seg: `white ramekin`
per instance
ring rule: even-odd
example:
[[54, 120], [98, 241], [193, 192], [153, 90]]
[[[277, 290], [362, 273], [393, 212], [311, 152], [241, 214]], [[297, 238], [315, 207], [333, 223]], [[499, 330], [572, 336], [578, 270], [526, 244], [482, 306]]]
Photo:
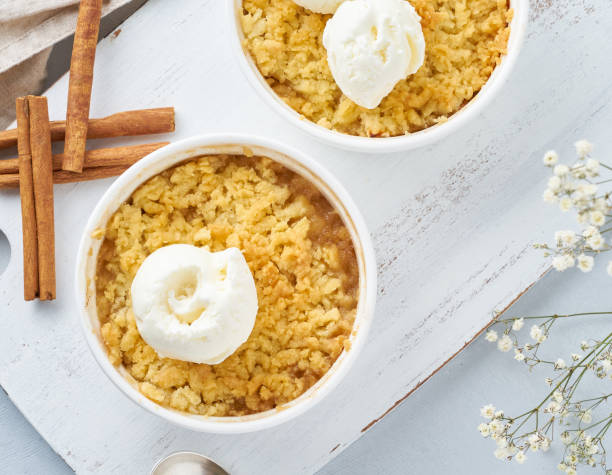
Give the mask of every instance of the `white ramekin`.
[[[251, 136], [232, 134], [215, 134], [198, 136], [169, 145], [154, 152], [133, 165], [114, 182], [97, 204], [85, 228], [79, 247], [76, 266], [76, 293], [81, 322], [87, 342], [96, 360], [111, 381], [126, 395], [140, 406], [173, 423], [193, 430], [216, 433], [242, 433], [264, 429], [282, 423], [299, 415], [323, 399], [346, 374], [364, 345], [373, 314], [376, 294], [376, 271], [375, 256], [369, 233], [360, 212], [342, 185], [313, 159], [290, 147], [265, 139]], [[100, 327], [96, 309], [95, 277], [96, 262], [101, 240], [92, 238], [93, 231], [105, 227], [109, 219], [122, 203], [126, 201], [136, 188], [148, 179], [181, 162], [200, 155], [217, 153], [262, 155], [277, 161], [314, 183], [340, 214], [350, 233], [355, 247], [359, 270], [359, 299], [354, 328], [350, 337], [350, 350], [343, 352], [329, 371], [308, 391], [293, 401], [276, 409], [253, 415], [241, 417], [211, 417], [199, 416], [163, 407], [149, 400], [138, 391], [136, 384], [124, 368], [116, 368], [109, 361], [100, 333]]]
[[290, 123], [319, 140], [325, 143], [353, 151], [373, 153], [388, 153], [413, 149], [431, 144], [441, 139], [475, 118], [494, 97], [498, 94], [514, 66], [523, 42], [528, 21], [529, 0], [509, 0], [514, 11], [507, 53], [479, 93], [463, 107], [446, 121], [418, 132], [401, 136], [385, 138], [371, 138], [354, 136], [327, 129], [312, 122], [302, 116], [290, 107], [272, 90], [263, 77], [249, 54], [245, 50], [242, 44], [244, 37], [239, 17], [242, 7], [242, 0], [226, 0], [228, 7], [230, 42], [244, 74], [263, 100]]

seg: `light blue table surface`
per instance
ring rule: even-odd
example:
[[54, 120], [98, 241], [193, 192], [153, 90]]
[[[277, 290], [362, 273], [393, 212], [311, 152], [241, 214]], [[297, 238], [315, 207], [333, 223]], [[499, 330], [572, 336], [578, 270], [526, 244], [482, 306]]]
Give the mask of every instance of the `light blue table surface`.
[[[516, 415], [518, 410], [531, 408], [547, 390], [544, 380], [546, 372], [539, 371], [529, 374], [524, 366], [514, 361], [511, 354], [503, 354], [481, 338], [465, 350], [381, 422], [372, 427], [363, 437], [341, 453], [319, 473], [327, 475], [392, 474], [511, 474], [515, 473], [536, 474], [558, 473], [555, 468], [561, 456], [559, 450], [554, 448], [545, 454], [529, 454], [524, 466], [498, 461], [493, 456], [494, 442], [482, 439], [475, 428], [481, 421], [478, 408], [489, 402]], [[520, 300], [506, 315], [534, 315], [580, 311], [612, 310], [612, 280], [605, 272], [605, 259], [602, 255], [592, 275], [584, 275], [574, 269], [563, 274], [550, 273]], [[64, 474], [72, 472], [23, 417], [3, 391], [0, 396], [0, 458], [3, 462], [0, 473], [15, 474]], [[581, 340], [611, 331], [608, 317], [589, 318], [563, 322], [546, 344], [546, 354], [568, 360], [570, 353], [575, 352]], [[591, 384], [593, 394], [600, 394], [607, 382]], [[0, 270], [4, 258], [0, 241]], [[521, 333], [527, 338], [528, 326]], [[149, 467], [143, 467], [142, 473], [148, 473]]]
[[[466, 349], [395, 410], [339, 455], [319, 473], [327, 475], [394, 474], [470, 474], [560, 474], [555, 468], [561, 456], [555, 447], [546, 454], [528, 454], [528, 459], [523, 466], [501, 462], [493, 458], [494, 443], [479, 436], [476, 427], [481, 421], [478, 408], [489, 402], [511, 413], [531, 408], [548, 389], [543, 380], [547, 373], [539, 371], [529, 374], [526, 368], [512, 359], [512, 354], [503, 354], [481, 338]], [[507, 315], [545, 314], [580, 311], [612, 310], [612, 279], [605, 272], [606, 257], [601, 256], [592, 274], [584, 275], [575, 269], [564, 274], [552, 273], [546, 276], [511, 309]], [[43, 474], [50, 475], [71, 473], [70, 469], [24, 418], [5, 393], [0, 390], [0, 474]], [[575, 352], [581, 340], [609, 332], [612, 325], [607, 316], [564, 322], [546, 344], [548, 354], [568, 360], [570, 353]], [[69, 40], [58, 46], [52, 57], [50, 82], [67, 68], [70, 44]], [[145, 1], [134, 0], [132, 4], [106, 21], [105, 29], [109, 31]], [[0, 235], [0, 273], [7, 261], [6, 248]], [[591, 383], [593, 395], [602, 393], [607, 382]], [[148, 473], [151, 467], [142, 467], [142, 473]], [[527, 326], [522, 332], [526, 338], [528, 331]], [[492, 309], [481, 309], [488, 313]]]

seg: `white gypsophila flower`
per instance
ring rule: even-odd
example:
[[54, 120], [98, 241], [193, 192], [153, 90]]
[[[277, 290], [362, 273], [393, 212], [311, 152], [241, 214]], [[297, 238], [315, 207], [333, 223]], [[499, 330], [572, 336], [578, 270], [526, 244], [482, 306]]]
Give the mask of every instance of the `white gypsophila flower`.
[[498, 342], [497, 345], [498, 349], [503, 352], [508, 352], [513, 347], [513, 343], [511, 338], [508, 335], [504, 334]]
[[569, 268], [574, 267], [575, 263], [574, 257], [568, 254], [563, 255], [555, 256], [552, 261], [552, 265], [557, 271], [562, 272]]
[[560, 177], [562, 177], [566, 175], [570, 172], [569, 166], [562, 164], [559, 165], [556, 165], [553, 170], [554, 175]]
[[569, 432], [568, 431], [564, 431], [561, 435], [560, 437], [562, 442], [566, 445], [570, 445], [569, 444], [571, 441], [571, 436]]
[[581, 200], [585, 200], [590, 199], [597, 194], [599, 188], [598, 185], [589, 183], [584, 183], [579, 185], [576, 189], [576, 199]]
[[543, 200], [547, 203], [552, 204], [557, 203], [558, 199], [557, 195], [550, 189], [546, 189], [542, 196]]
[[561, 407], [559, 403], [555, 401], [551, 401], [546, 408], [546, 412], [553, 414], [557, 414], [561, 412]]
[[546, 341], [547, 337], [547, 336], [544, 332], [538, 337], [537, 341], [538, 343], [542, 343]]
[[577, 155], [581, 158], [585, 158], [587, 156], [591, 153], [593, 149], [593, 144], [588, 141], [583, 139], [576, 142], [574, 143]]
[[574, 231], [568, 230], [563, 230], [555, 232], [555, 240], [557, 247], [570, 247], [575, 245], [578, 240], [578, 237]]
[[571, 354], [571, 359], [574, 361], [579, 361], [582, 357], [581, 355], [574, 353]]
[[519, 451], [515, 456], [515, 460], [520, 464], [523, 464], [527, 458], [524, 452], [523, 451]]
[[487, 419], [493, 419], [496, 410], [494, 406], [490, 404], [486, 405], [480, 409], [481, 416]]
[[515, 348], [515, 352], [514, 359], [520, 362], [520, 361], [524, 361], [525, 357], [525, 356], [520, 350], [516, 349]]
[[501, 419], [503, 416], [504, 415], [504, 411], [502, 410], [497, 410], [494, 415], [494, 418], [497, 419]]
[[605, 359], [600, 362], [602, 368], [605, 372], [606, 374], [609, 373], [612, 368], [612, 361], [609, 359]]
[[607, 213], [609, 207], [606, 200], [603, 198], [597, 198], [593, 203], [593, 208], [596, 210], [600, 211], [605, 214]]
[[553, 176], [549, 178], [548, 183], [548, 188], [554, 192], [554, 191], [558, 191], [561, 187], [561, 179], [557, 176]]
[[494, 342], [497, 341], [498, 337], [498, 335], [496, 331], [494, 330], [489, 330], [486, 334], [484, 339], [490, 342]]
[[589, 226], [583, 230], [582, 235], [587, 240], [594, 236], [598, 235], [600, 234], [599, 229], [594, 226]]
[[546, 377], [545, 379], [545, 383], [550, 386], [551, 386], [553, 381], [550, 377]]
[[586, 178], [587, 173], [585, 168], [582, 162], [578, 161], [571, 168], [571, 174], [574, 178], [578, 179], [582, 179]]
[[578, 263], [578, 267], [582, 272], [586, 273], [590, 272], [593, 268], [594, 264], [594, 258], [591, 256], [589, 256], [582, 254], [577, 259]]
[[563, 400], [563, 393], [559, 390], [555, 390], [552, 397], [556, 402], [561, 403]]
[[504, 428], [504, 425], [501, 420], [497, 419], [494, 419], [488, 424], [491, 434], [499, 435], [503, 432]]
[[545, 452], [549, 450], [551, 442], [550, 438], [544, 437], [540, 444], [540, 446], [541, 450]]
[[586, 242], [589, 247], [594, 250], [600, 250], [604, 247], [605, 243], [605, 241], [601, 235], [597, 234], [588, 239]]
[[605, 223], [605, 215], [600, 211], [591, 211], [589, 215], [589, 220], [592, 225], [599, 227], [603, 226]]
[[537, 341], [537, 340], [542, 333], [542, 330], [540, 326], [538, 325], [533, 325], [530, 330], [530, 335], [532, 339]]
[[543, 163], [547, 166], [551, 167], [557, 164], [558, 160], [558, 156], [557, 152], [553, 150], [549, 150], [544, 154], [543, 159]]
[[591, 411], [588, 411], [588, 410], [581, 413], [580, 418], [581, 421], [587, 423], [587, 424], [591, 422], [592, 420], [592, 415]]
[[583, 231], [583, 237], [585, 238], [587, 245], [593, 249], [593, 250], [597, 250], [601, 249], [604, 245], [605, 241], [599, 231], [595, 226], [590, 226]]
[[515, 319], [512, 325], [512, 330], [516, 331], [520, 331], [523, 328], [524, 324], [524, 318], [518, 318], [520, 319]]
[[580, 344], [580, 347], [582, 351], [585, 351], [590, 348], [590, 347], [587, 341], [583, 340], [582, 340]]
[[558, 358], [555, 363], [554, 366], [555, 369], [564, 369], [566, 368], [566, 364], [564, 360], [562, 358]]
[[611, 277], [612, 275], [612, 261], [609, 261], [607, 268], [607, 272]]
[[566, 475], [576, 475], [577, 473], [574, 467], [570, 466], [565, 469], [565, 471]]
[[593, 457], [589, 457], [586, 462], [588, 466], [595, 467], [595, 465], [596, 463], [594, 458]]
[[495, 442], [498, 448], [508, 448], [508, 440], [505, 438], [501, 438]]
[[559, 207], [562, 212], [568, 212], [571, 208], [573, 204], [573, 201], [568, 197], [564, 197], [560, 199], [559, 203]]
[[527, 440], [529, 445], [530, 449], [535, 452], [535, 451], [539, 450], [540, 442], [540, 438], [539, 434], [535, 433], [529, 436]]
[[577, 183], [571, 180], [567, 179], [567, 176], [566, 178], [562, 183], [562, 189], [565, 191], [570, 194], [574, 192], [577, 189], [578, 185]]
[[561, 472], [565, 472], [565, 470], [567, 466], [562, 462], [557, 465], [558, 470], [563, 471]]
[[506, 448], [498, 448], [494, 451], [494, 455], [497, 459], [502, 460], [508, 457], [508, 452]]
[[587, 223], [588, 219], [588, 214], [585, 212], [579, 212], [576, 217], [577, 221], [579, 224], [583, 224]]
[[591, 176], [595, 176], [599, 174], [600, 162], [597, 160], [590, 158], [586, 161], [586, 163], [585, 167], [587, 171]]
[[555, 256], [552, 261], [552, 265], [558, 272], [562, 272], [566, 269], [564, 256]]
[[482, 436], [486, 438], [487, 437], [489, 436], [490, 432], [488, 424], [484, 423], [482, 423], [478, 425], [478, 430]]

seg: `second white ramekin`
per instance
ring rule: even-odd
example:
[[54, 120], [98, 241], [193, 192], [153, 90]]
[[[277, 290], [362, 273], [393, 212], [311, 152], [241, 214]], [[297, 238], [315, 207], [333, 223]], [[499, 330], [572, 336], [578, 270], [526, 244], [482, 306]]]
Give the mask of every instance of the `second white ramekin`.
[[396, 137], [380, 138], [358, 137], [327, 129], [303, 117], [284, 102], [267, 83], [249, 54], [243, 47], [244, 36], [238, 15], [242, 10], [242, 0], [226, 0], [229, 20], [229, 32], [232, 49], [247, 79], [264, 101], [290, 123], [322, 142], [345, 149], [359, 152], [378, 153], [389, 153], [413, 149], [432, 144], [447, 136], [478, 116], [485, 107], [497, 95], [508, 78], [517, 60], [523, 42], [528, 21], [529, 0], [510, 0], [510, 5], [514, 12], [508, 46], [506, 54], [485, 85], [475, 97], [446, 121], [418, 132]]

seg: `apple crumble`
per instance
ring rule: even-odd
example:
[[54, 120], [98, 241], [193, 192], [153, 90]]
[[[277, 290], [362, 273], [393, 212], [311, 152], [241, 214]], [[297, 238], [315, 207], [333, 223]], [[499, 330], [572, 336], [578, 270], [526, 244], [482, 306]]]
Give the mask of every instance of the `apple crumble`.
[[[220, 155], [200, 157], [165, 171], [141, 185], [108, 221], [98, 259], [96, 279], [97, 304], [102, 336], [111, 362], [126, 369], [145, 396], [159, 404], [190, 413], [212, 416], [240, 416], [268, 410], [299, 397], [327, 372], [349, 342], [357, 305], [359, 272], [351, 238], [339, 215], [313, 184], [268, 158]], [[198, 364], [161, 357], [140, 337], [131, 305], [130, 286], [139, 267], [146, 257], [163, 246], [178, 243], [192, 244], [214, 252], [233, 247], [241, 249], [255, 280], [259, 307], [254, 328], [248, 340], [223, 362], [215, 365]]]
[[445, 121], [478, 93], [487, 81], [506, 52], [510, 29], [509, 25], [513, 13], [506, 0], [410, 0], [422, 19], [421, 23], [426, 45], [424, 63], [416, 73], [397, 83], [391, 93], [374, 110], [360, 107], [343, 95], [331, 74], [322, 40], [323, 33], [327, 20], [332, 16], [312, 12], [297, 5], [291, 0], [244, 0], [241, 21], [245, 36], [244, 47], [249, 52], [261, 73], [275, 93], [302, 116], [321, 126], [351, 135], [378, 137], [396, 136], [418, 131]]

